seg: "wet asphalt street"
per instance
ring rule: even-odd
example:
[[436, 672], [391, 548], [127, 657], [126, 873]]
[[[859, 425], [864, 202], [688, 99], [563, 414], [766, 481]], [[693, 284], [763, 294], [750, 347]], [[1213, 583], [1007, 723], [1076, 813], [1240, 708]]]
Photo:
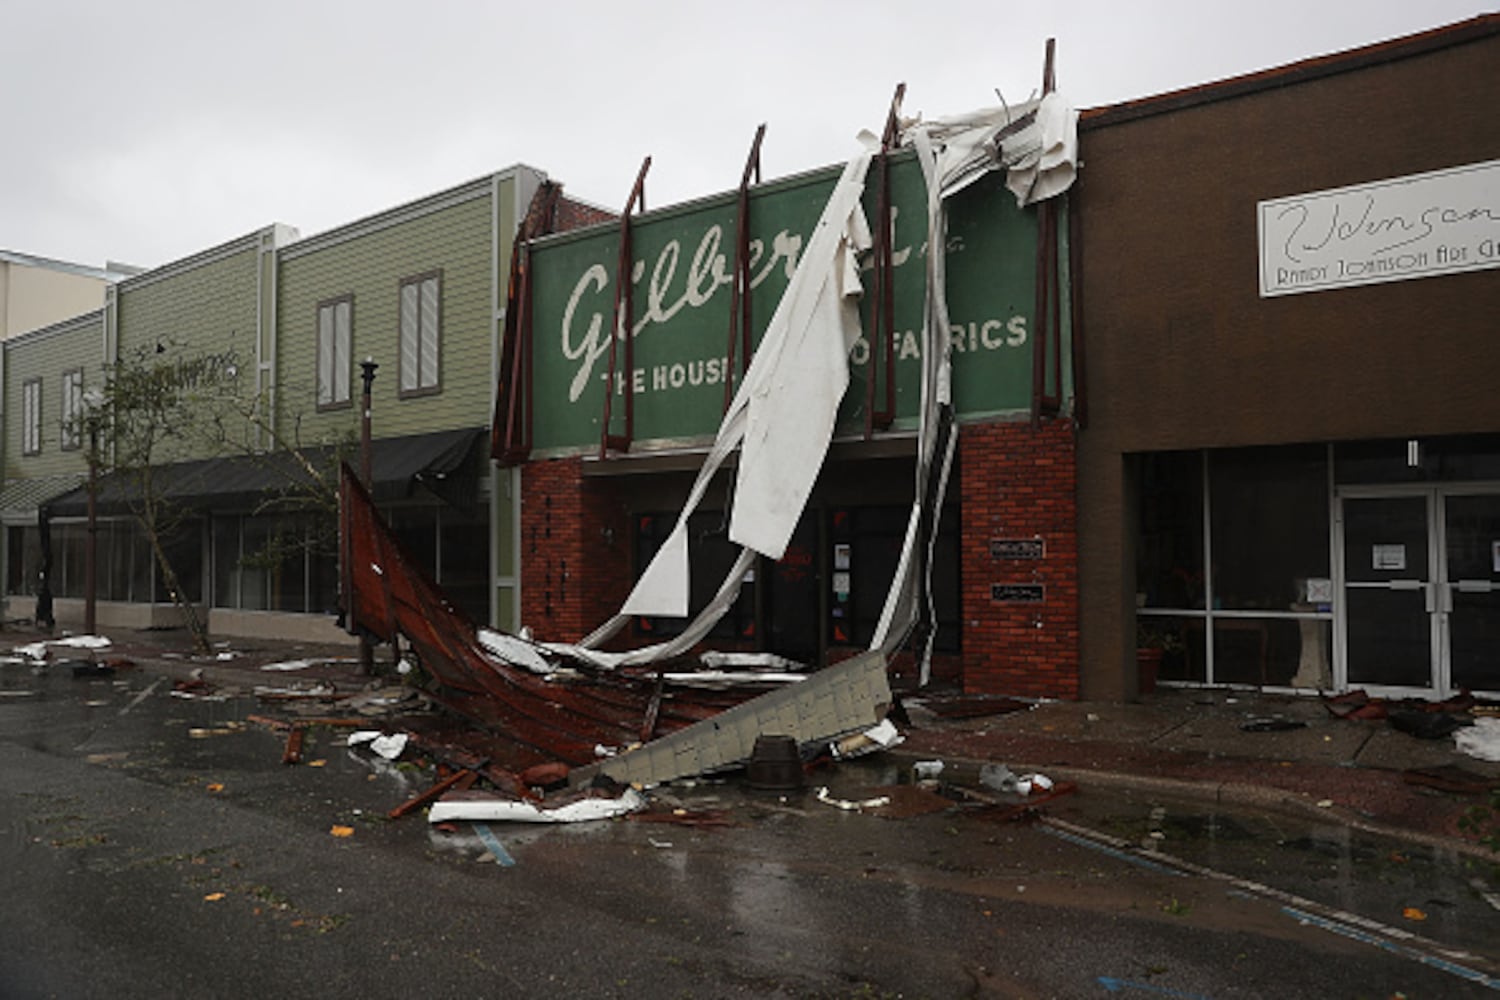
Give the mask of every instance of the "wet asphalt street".
[[[427, 784], [431, 776], [344, 746], [341, 731], [312, 729], [300, 767], [280, 764], [283, 738], [246, 718], [276, 711], [248, 697], [206, 702], [172, 697], [170, 680], [137, 670], [97, 681], [7, 664], [0, 678], [0, 997], [927, 997], [1452, 997], [1496, 995], [1500, 914], [1471, 882], [1495, 877], [1473, 861], [1277, 817], [1207, 812], [1202, 806], [1083, 791], [1048, 807], [1049, 822], [1025, 825], [960, 808], [896, 819], [831, 808], [809, 792], [783, 797], [720, 781], [662, 792], [661, 805], [726, 811], [733, 826], [706, 829], [631, 821], [492, 828], [514, 866], [501, 866], [471, 827], [437, 833], [419, 815], [391, 822], [384, 813]], [[906, 776], [892, 758], [823, 773], [833, 798], [865, 799]], [[1143, 843], [1168, 855], [1161, 864], [1133, 848]]]

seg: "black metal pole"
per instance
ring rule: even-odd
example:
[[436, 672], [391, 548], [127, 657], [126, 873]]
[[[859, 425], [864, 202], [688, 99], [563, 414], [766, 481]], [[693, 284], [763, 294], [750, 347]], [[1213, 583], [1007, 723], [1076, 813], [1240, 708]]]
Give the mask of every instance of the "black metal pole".
[[[371, 434], [372, 386], [378, 365], [370, 356], [360, 363], [363, 387], [362, 396], [360, 471], [362, 483], [373, 497], [373, 486]], [[361, 634], [359, 645], [359, 654], [362, 671], [367, 675], [374, 674], [373, 646], [365, 635]]]
[[98, 430], [91, 427], [89, 433], [87, 508], [87, 533], [85, 559], [85, 634], [92, 635], [96, 634], [97, 554], [97, 462]]

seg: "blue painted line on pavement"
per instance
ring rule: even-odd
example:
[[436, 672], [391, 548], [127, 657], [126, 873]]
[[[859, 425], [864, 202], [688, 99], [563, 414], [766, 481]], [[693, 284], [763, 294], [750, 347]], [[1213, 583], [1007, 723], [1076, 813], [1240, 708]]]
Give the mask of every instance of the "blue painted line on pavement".
[[1402, 946], [1365, 930], [1290, 907], [1283, 907], [1281, 912], [1301, 922], [1365, 943], [1500, 992], [1500, 979], [1452, 961], [1406, 946]]
[[482, 842], [501, 866], [508, 867], [514, 866], [516, 862], [485, 823], [475, 822], [471, 825]]
[[1156, 986], [1151, 984], [1141, 983], [1100, 976], [1097, 981], [1109, 992], [1116, 993], [1128, 990], [1143, 992], [1164, 996], [1182, 998], [1186, 1000], [1210, 1000], [1202, 995], [1178, 991]]
[[1108, 846], [1078, 835], [1059, 830], [1049, 826], [1040, 827], [1043, 832], [1071, 843], [1098, 851], [1112, 857], [1161, 873], [1177, 876], [1184, 876], [1183, 872], [1125, 851]]

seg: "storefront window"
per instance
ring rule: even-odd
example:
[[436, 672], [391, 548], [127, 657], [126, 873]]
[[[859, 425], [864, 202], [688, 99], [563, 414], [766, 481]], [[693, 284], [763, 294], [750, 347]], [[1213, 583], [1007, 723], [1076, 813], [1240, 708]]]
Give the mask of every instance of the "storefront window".
[[1240, 449], [1209, 453], [1210, 500], [1212, 519], [1213, 602], [1215, 610], [1307, 610], [1307, 579], [1326, 580], [1330, 576], [1329, 549], [1328, 472], [1324, 445], [1300, 447]]
[[[201, 522], [191, 521], [180, 526], [163, 544], [164, 553], [177, 577], [184, 599], [195, 602], [201, 600], [203, 577], [203, 544]], [[160, 603], [174, 603], [174, 597], [158, 572], [155, 587], [155, 600]]]
[[[830, 636], [835, 645], [867, 646], [874, 635], [892, 581], [896, 573], [911, 511], [910, 507], [835, 508], [830, 514], [831, 555]], [[961, 645], [959, 570], [959, 517], [956, 509], [947, 509], [942, 518], [933, 555], [932, 580], [937, 629], [933, 648], [939, 652], [959, 652]]]
[[40, 560], [40, 537], [38, 528], [34, 526], [13, 526], [8, 528], [7, 543], [7, 593], [14, 595], [31, 595], [36, 593]]
[[1202, 454], [1198, 452], [1165, 452], [1140, 456], [1140, 531], [1137, 541], [1137, 603], [1139, 607], [1201, 609], [1205, 607], [1205, 582], [1203, 548], [1203, 503]]
[[488, 523], [482, 513], [477, 514], [453, 508], [444, 508], [441, 514], [440, 523], [441, 587], [450, 600], [474, 621], [480, 623], [487, 622], [489, 611], [489, 546]]

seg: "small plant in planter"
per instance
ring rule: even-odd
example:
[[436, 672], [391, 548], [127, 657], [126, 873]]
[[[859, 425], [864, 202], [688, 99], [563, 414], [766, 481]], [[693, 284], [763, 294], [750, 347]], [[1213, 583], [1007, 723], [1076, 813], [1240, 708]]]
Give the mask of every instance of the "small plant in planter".
[[1154, 691], [1158, 674], [1164, 659], [1170, 655], [1180, 655], [1184, 647], [1176, 623], [1139, 620], [1137, 628], [1137, 662], [1140, 693], [1148, 694]]

